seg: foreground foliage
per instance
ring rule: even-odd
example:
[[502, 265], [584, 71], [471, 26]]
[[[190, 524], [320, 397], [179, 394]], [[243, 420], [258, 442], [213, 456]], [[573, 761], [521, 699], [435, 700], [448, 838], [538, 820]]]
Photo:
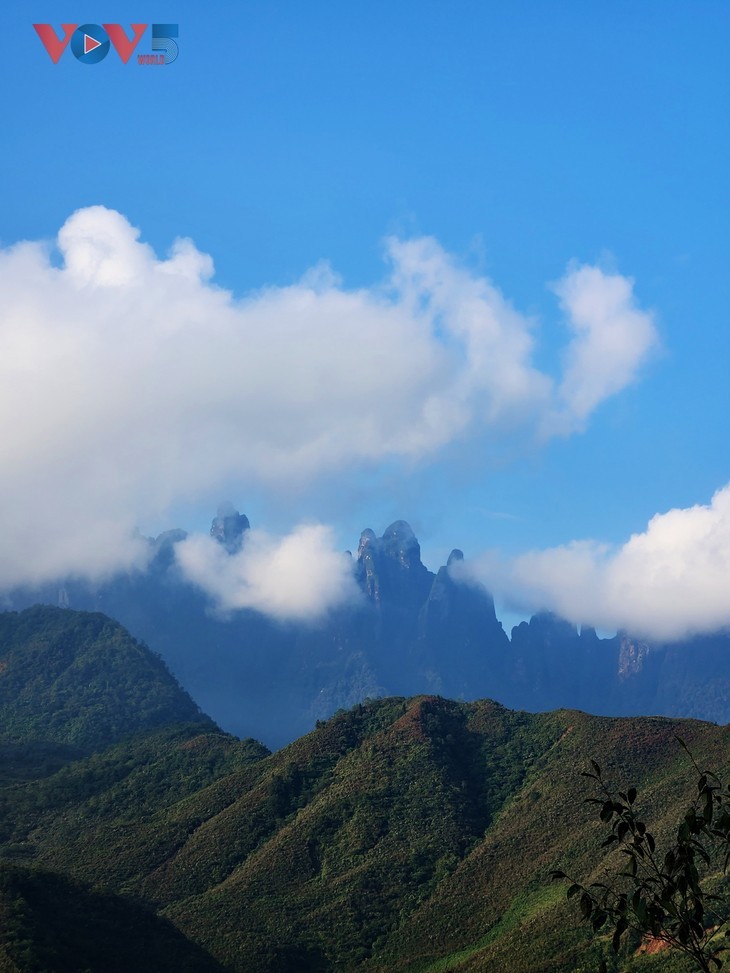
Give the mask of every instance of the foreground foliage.
[[[633, 933], [647, 940], [662, 943], [686, 955], [698, 969], [706, 973], [724, 966], [720, 954], [728, 949], [725, 941], [730, 905], [727, 896], [711, 890], [716, 873], [726, 874], [730, 860], [730, 786], [724, 787], [714, 772], [700, 769], [683, 740], [677, 738], [698, 773], [695, 797], [684, 813], [674, 833], [660, 845], [636, 809], [637, 789], [631, 786], [625, 791], [616, 791], [607, 786], [598, 762], [591, 760], [592, 771], [582, 773], [596, 783], [601, 797], [586, 798], [586, 803], [599, 806], [599, 820], [611, 829], [600, 847], [618, 850], [621, 857], [609, 867], [603, 880], [593, 882], [588, 886], [572, 880], [567, 892], [568, 898], [578, 897], [581, 915], [595, 932], [607, 929], [611, 932], [613, 952], [618, 953], [624, 933]], [[561, 880], [569, 878], [563, 870], [554, 870], [551, 878]], [[606, 973], [607, 963], [603, 959], [599, 968]]]

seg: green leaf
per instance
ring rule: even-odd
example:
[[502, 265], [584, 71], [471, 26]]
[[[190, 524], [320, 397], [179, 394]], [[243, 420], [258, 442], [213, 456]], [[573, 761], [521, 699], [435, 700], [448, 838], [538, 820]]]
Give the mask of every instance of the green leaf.
[[714, 811], [714, 807], [712, 795], [708, 790], [705, 797], [705, 805], [703, 811], [703, 820], [706, 824], [710, 824], [712, 820]]
[[612, 939], [612, 947], [614, 952], [618, 953], [620, 945], [620, 940], [623, 933], [628, 927], [628, 923], [624, 918], [620, 918], [616, 925], [616, 927]]
[[594, 932], [599, 930], [606, 922], [608, 917], [604, 911], [600, 910], [594, 913], [592, 921], [592, 927]]
[[593, 910], [593, 902], [590, 895], [586, 892], [584, 892], [580, 900], [580, 907], [583, 918], [588, 920]]

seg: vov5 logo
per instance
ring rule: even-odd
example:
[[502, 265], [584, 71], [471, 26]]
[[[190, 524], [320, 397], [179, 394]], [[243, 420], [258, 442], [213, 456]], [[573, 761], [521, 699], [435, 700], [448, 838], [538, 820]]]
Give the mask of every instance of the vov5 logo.
[[[75, 24], [65, 23], [61, 25], [63, 37], [58, 36], [51, 24], [32, 24], [53, 62], [57, 64], [69, 43], [73, 54], [81, 63], [94, 64], [104, 60], [112, 45], [124, 64], [128, 63], [149, 24], [131, 24], [132, 36], [130, 40], [121, 24]], [[137, 63], [142, 64], [170, 64], [178, 57], [178, 24], [151, 24], [151, 43], [153, 54], [137, 54]]]

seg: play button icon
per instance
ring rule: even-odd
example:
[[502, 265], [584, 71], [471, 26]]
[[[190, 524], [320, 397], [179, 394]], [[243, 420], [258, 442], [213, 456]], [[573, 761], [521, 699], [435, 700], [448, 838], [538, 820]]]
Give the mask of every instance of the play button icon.
[[71, 40], [71, 49], [76, 58], [83, 63], [92, 64], [97, 63], [105, 58], [110, 48], [110, 39], [104, 28], [96, 24], [83, 24], [74, 31]]
[[84, 33], [84, 54], [87, 54], [99, 47], [102, 46], [102, 42], [97, 40], [88, 34]]

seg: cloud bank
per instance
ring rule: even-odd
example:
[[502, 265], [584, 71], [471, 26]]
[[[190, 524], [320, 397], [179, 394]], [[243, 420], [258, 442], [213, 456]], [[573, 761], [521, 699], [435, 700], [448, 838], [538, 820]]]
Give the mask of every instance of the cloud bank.
[[[0, 588], [75, 575], [96, 578], [144, 563], [147, 547], [134, 533], [136, 525], [225, 484], [240, 484], [241, 491], [333, 476], [384, 461], [433, 458], [445, 444], [474, 435], [501, 435], [519, 425], [537, 439], [579, 431], [600, 403], [632, 381], [657, 340], [651, 314], [636, 307], [631, 280], [593, 267], [571, 267], [556, 287], [568, 328], [563, 373], [553, 376], [534, 367], [535, 324], [515, 310], [491, 282], [464, 269], [431, 238], [387, 241], [387, 279], [369, 288], [348, 291], [324, 265], [290, 286], [264, 288], [238, 299], [212, 283], [213, 262], [187, 239], [176, 240], [167, 258], [160, 259], [122, 215], [97, 205], [74, 213], [59, 231], [55, 250], [42, 242], [25, 242], [0, 251]], [[245, 571], [244, 588], [256, 588]]]
[[730, 483], [715, 493], [710, 504], [672, 510], [653, 516], [645, 529], [617, 548], [588, 539], [541, 551], [532, 551], [506, 563], [491, 555], [475, 559], [466, 569], [490, 587], [534, 610], [550, 610], [575, 623], [622, 630], [660, 641], [672, 641], [703, 632], [713, 632], [730, 625]]
[[322, 525], [301, 525], [285, 538], [274, 538], [263, 531], [254, 529], [246, 532], [244, 545], [240, 551], [230, 555], [215, 539], [201, 535], [193, 535], [175, 545], [176, 558], [186, 578], [208, 594], [218, 609], [225, 613], [236, 609], [252, 608], [281, 620], [313, 621], [333, 608], [358, 600], [359, 591], [354, 580], [351, 556], [336, 550], [331, 529]]

